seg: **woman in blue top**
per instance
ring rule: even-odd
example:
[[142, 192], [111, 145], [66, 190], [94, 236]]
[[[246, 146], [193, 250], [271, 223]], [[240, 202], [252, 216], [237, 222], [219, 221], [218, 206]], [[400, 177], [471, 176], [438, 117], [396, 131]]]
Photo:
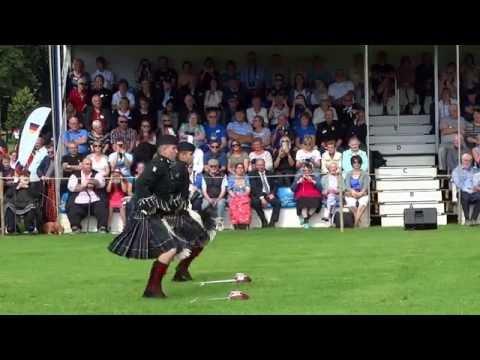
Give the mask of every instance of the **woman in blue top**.
[[351, 159], [352, 170], [347, 173], [345, 180], [345, 199], [347, 207], [351, 210], [354, 215], [355, 221], [355, 226], [359, 226], [360, 221], [363, 214], [367, 207], [369, 200], [369, 193], [368, 193], [370, 181], [369, 174], [361, 169], [362, 163], [362, 158], [358, 155], [354, 155]]

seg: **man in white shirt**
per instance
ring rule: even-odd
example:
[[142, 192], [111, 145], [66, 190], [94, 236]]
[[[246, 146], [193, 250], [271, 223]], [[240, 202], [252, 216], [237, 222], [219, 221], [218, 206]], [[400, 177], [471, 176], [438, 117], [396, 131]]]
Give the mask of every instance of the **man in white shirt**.
[[100, 233], [106, 233], [107, 227], [107, 207], [104, 199], [99, 190], [105, 188], [105, 180], [102, 174], [92, 170], [92, 164], [90, 159], [86, 158], [82, 161], [80, 177], [74, 174], [71, 175], [68, 182], [68, 189], [70, 192], [69, 201], [67, 207], [67, 214], [71, 227], [73, 233], [79, 233], [81, 228], [81, 222], [89, 213], [97, 218], [97, 225]]
[[97, 69], [92, 75], [92, 80], [93, 78], [94, 80], [97, 75], [102, 75], [104, 79], [104, 87], [110, 90], [112, 90], [113, 86], [115, 82], [115, 76], [113, 72], [107, 69], [106, 68], [106, 61], [104, 57], [100, 56], [96, 58], [96, 65]]
[[263, 140], [256, 138], [252, 143], [252, 152], [250, 152], [249, 157], [250, 160], [249, 171], [253, 171], [254, 170], [251, 164], [253, 159], [254, 160], [260, 159], [264, 160], [265, 164], [265, 169], [269, 171], [273, 170], [273, 160], [271, 155], [269, 151], [264, 150]]
[[328, 94], [332, 99], [333, 102], [336, 103], [345, 95], [350, 91], [354, 91], [354, 85], [352, 81], [346, 80], [345, 71], [342, 69], [337, 69], [335, 77], [335, 82], [331, 84], [328, 88]]
[[255, 96], [252, 100], [252, 107], [248, 108], [246, 113], [248, 122], [253, 125], [253, 121], [255, 117], [256, 116], [262, 116], [265, 121], [268, 121], [268, 112], [266, 108], [262, 107], [261, 97], [257, 96]]
[[121, 79], [118, 84], [118, 86], [119, 90], [113, 95], [112, 102], [112, 110], [117, 110], [120, 101], [123, 97], [127, 97], [129, 101], [130, 109], [134, 109], [135, 107], [135, 98], [133, 94], [128, 91], [128, 87], [129, 87], [127, 80], [123, 79]]

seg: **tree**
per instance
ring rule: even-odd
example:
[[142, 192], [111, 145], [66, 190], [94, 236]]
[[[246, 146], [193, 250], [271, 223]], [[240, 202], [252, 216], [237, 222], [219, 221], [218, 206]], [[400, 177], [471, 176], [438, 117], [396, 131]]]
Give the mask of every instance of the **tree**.
[[16, 128], [22, 129], [28, 116], [33, 110], [39, 106], [39, 102], [36, 98], [35, 93], [31, 91], [27, 86], [23, 88], [18, 90], [16, 94], [13, 98], [11, 103], [8, 109], [8, 116], [7, 120], [5, 124], [5, 128], [12, 130]]

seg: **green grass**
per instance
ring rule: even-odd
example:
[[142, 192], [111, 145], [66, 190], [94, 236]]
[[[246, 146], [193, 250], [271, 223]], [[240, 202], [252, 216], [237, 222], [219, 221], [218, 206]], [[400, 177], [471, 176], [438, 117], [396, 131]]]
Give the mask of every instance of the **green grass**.
[[[174, 270], [172, 265], [163, 283], [168, 299], [145, 299], [141, 297], [152, 261], [127, 260], [112, 254], [105, 249], [113, 236], [109, 235], [20, 236], [0, 238], [0, 314], [480, 314], [480, 229], [450, 225], [435, 231], [411, 231], [375, 228], [356, 230], [346, 230], [342, 235], [337, 229], [271, 229], [240, 232], [226, 231], [219, 234], [192, 265], [191, 270], [194, 282], [174, 284], [171, 280]], [[200, 287], [197, 282], [230, 278], [235, 272], [247, 272], [254, 281], [249, 284], [216, 284]], [[209, 301], [208, 298], [225, 296], [233, 289], [245, 290], [252, 298], [247, 301]]]

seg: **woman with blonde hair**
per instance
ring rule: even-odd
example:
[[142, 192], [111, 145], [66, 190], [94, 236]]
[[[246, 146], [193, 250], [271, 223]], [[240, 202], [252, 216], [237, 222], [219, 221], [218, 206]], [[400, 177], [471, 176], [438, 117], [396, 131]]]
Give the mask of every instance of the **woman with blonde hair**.
[[296, 159], [296, 169], [301, 169], [305, 161], [308, 160], [312, 162], [315, 168], [321, 168], [321, 156], [319, 151], [315, 147], [315, 136], [304, 136], [303, 142], [301, 148], [297, 151], [295, 159]]

